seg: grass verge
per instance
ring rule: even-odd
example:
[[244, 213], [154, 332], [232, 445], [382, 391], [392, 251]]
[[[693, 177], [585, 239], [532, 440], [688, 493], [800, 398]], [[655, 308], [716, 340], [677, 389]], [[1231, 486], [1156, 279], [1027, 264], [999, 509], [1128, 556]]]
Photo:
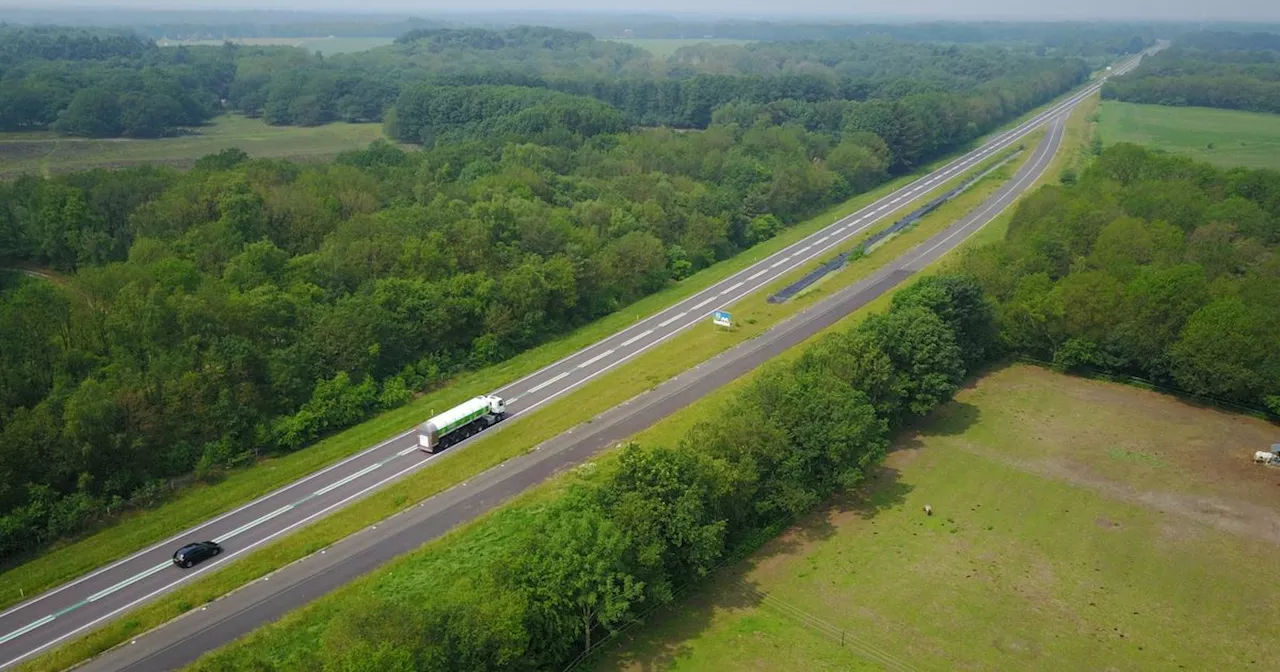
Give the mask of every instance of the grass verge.
[[[1176, 398], [1120, 385], [1071, 377], [1016, 364], [985, 375], [898, 442], [882, 470], [861, 494], [838, 497], [742, 562], [722, 570], [691, 598], [657, 613], [596, 664], [595, 669], [883, 669], [867, 660], [891, 660], [906, 669], [1259, 669], [1280, 656], [1280, 642], [1255, 625], [1280, 616], [1280, 586], [1250, 579], [1251, 570], [1275, 555], [1268, 514], [1280, 503], [1273, 477], [1242, 459], [1240, 446], [1266, 441], [1275, 428], [1265, 422], [1183, 403]], [[933, 518], [920, 513], [925, 502], [935, 508]]]
[[[863, 278], [948, 224], [990, 194], [1031, 155], [1027, 151], [912, 228], [880, 245], [870, 256], [842, 270], [820, 290], [782, 305], [767, 304], [768, 291], [757, 292], [733, 306], [742, 326], [729, 333], [706, 326], [692, 328], [616, 370], [544, 407], [519, 423], [502, 426], [475, 441], [464, 450], [444, 454], [445, 458], [283, 539], [170, 594], [122, 619], [25, 664], [22, 669], [63, 669], [100, 652], [315, 551], [506, 460], [512, 458], [691, 367], [758, 334], [816, 301], [822, 294]], [[704, 273], [708, 276], [646, 299], [649, 310], [629, 310], [585, 329], [568, 338], [529, 353], [506, 364], [506, 380], [514, 379], [624, 326], [633, 316], [642, 316], [729, 275], [830, 222], [833, 218], [856, 210], [894, 188], [891, 184], [851, 202], [738, 257]], [[406, 409], [400, 409], [374, 421], [385, 429], [408, 426], [421, 417], [427, 402], [421, 399]], [[900, 216], [963, 179], [962, 174], [893, 212]], [[444, 393], [456, 400], [499, 385], [491, 378], [484, 388], [456, 386]], [[809, 271], [801, 267], [773, 284], [774, 290]], [[350, 442], [342, 435], [326, 443], [362, 446], [374, 441]], [[1003, 158], [1003, 152], [964, 174], [980, 171]], [[1042, 131], [1025, 139], [1031, 148]], [[249, 480], [256, 469], [237, 474]], [[490, 369], [474, 378], [496, 375]], [[394, 425], [388, 415], [406, 421]]]
[[1129, 142], [1188, 156], [1223, 167], [1280, 168], [1280, 114], [1273, 114], [1192, 107], [1178, 107], [1106, 101], [1101, 106], [1099, 132], [1105, 143]]

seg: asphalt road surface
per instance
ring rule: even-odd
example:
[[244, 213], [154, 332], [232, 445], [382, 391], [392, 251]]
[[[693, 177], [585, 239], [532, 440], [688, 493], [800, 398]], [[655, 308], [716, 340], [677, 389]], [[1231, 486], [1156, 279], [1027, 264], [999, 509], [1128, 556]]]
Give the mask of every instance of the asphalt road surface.
[[[1035, 179], [1029, 171], [1044, 169], [1061, 139], [1060, 117], [1102, 86], [1099, 81], [1079, 91], [1044, 112], [965, 155], [723, 281], [493, 393], [508, 399], [510, 419], [494, 431], [511, 431], [519, 417], [650, 349], [796, 268], [825, 258], [850, 239], [886, 222], [916, 199], [1051, 122], [1056, 140], [1041, 144], [1021, 171], [991, 199], [988, 219], [958, 222], [928, 247], [904, 255], [891, 268], [824, 302], [757, 339], [688, 372], [645, 396], [681, 394], [682, 405], [698, 395], [670, 390], [683, 384], [703, 392], [723, 383], [731, 369], [739, 374], [873, 298], [950, 248], [1009, 203]], [[202, 524], [0, 613], [0, 670], [98, 626], [214, 568], [313, 521], [429, 463], [466, 448], [468, 440], [434, 456], [417, 451], [416, 427]], [[287, 611], [471, 517], [553, 472], [664, 416], [663, 406], [637, 399], [609, 413], [623, 414], [614, 431], [594, 422], [589, 432], [570, 432], [527, 457], [513, 460], [402, 515], [285, 570], [282, 577], [307, 567], [313, 574], [296, 578], [296, 590], [269, 595], [250, 612], [227, 614], [228, 607], [262, 591], [265, 579], [144, 638], [126, 652], [148, 647], [164, 652], [142, 661], [136, 669], [168, 669]], [[225, 553], [186, 571], [174, 567], [169, 557], [180, 544], [196, 540], [217, 540]], [[195, 638], [169, 649], [161, 640], [202, 622]], [[129, 663], [117, 653], [102, 658], [92, 669], [124, 669]], [[366, 546], [343, 564], [320, 567], [361, 543]], [[1132, 59], [1112, 72], [1117, 75], [1137, 63]], [[746, 369], [723, 368], [728, 361]], [[401, 534], [385, 533], [404, 524]], [[797, 324], [815, 325], [807, 332]], [[758, 354], [746, 357], [743, 347]]]

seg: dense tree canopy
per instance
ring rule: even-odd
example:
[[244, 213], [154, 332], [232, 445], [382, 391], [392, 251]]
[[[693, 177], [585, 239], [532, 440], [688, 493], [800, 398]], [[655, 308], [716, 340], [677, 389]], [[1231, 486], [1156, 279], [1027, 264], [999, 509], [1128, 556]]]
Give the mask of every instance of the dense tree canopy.
[[[387, 47], [326, 58], [297, 48], [235, 46], [162, 48], [134, 36], [62, 29], [0, 28], [22, 50], [0, 52], [0, 129], [51, 128], [70, 135], [153, 137], [198, 124], [227, 109], [283, 125], [315, 125], [338, 121], [382, 121], [391, 104], [407, 95], [421, 103], [423, 89], [479, 85], [533, 87], [595, 98], [617, 109], [626, 124], [706, 128], [715, 108], [733, 102], [764, 104], [786, 99], [805, 103], [878, 101], [929, 108], [933, 116], [960, 109], [960, 123], [982, 131], [990, 120], [1020, 112], [1079, 81], [1090, 66], [1064, 52], [950, 44], [940, 45], [888, 39], [760, 43], [743, 46], [692, 46], [662, 60], [640, 48], [563, 29], [525, 26], [500, 30], [428, 28], [412, 30]], [[1077, 36], [1086, 41], [1104, 39], [1086, 31]]]
[[1016, 350], [1067, 365], [1135, 374], [1192, 392], [1280, 413], [1280, 173], [1268, 170], [1218, 169], [1186, 159], [1149, 153], [1134, 145], [1119, 145], [1106, 150], [1074, 186], [1046, 188], [1020, 205], [1005, 243], [973, 253], [965, 261], [966, 271], [979, 280], [994, 300], [1004, 345]]

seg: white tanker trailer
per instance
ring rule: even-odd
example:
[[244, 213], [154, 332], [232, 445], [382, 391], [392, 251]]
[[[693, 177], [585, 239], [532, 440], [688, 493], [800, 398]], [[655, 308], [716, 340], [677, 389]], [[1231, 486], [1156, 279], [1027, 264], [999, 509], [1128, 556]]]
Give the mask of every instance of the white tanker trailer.
[[431, 418], [419, 427], [419, 449], [425, 452], [434, 453], [469, 437], [506, 418], [505, 400], [495, 396], [480, 396], [469, 400]]

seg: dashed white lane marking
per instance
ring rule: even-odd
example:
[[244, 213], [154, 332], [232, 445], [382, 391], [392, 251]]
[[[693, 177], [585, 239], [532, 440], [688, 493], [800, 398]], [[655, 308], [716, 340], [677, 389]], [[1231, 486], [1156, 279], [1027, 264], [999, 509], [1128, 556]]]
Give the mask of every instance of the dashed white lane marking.
[[777, 261], [770, 266], [770, 268], [774, 268], [786, 263], [790, 260], [790, 256]]
[[653, 333], [653, 330], [649, 330], [640, 334], [629, 339], [621, 344], [620, 347], [626, 347], [636, 342]]
[[657, 325], [660, 327], [665, 327], [683, 317], [688, 313], [682, 312]]
[[544, 382], [536, 386], [525, 393], [526, 395], [534, 393], [564, 378], [569, 375], [568, 372], [564, 372], [547, 381]]
[[606, 357], [615, 351], [611, 349], [604, 352], [580, 364], [579, 364], [577, 368], [584, 368]]
[[0, 644], [3, 644], [45, 624], [54, 620], [54, 615], [48, 615], [0, 638]]
[[[241, 533], [280, 515], [294, 508], [294, 504], [290, 504], [280, 508], [238, 528], [213, 540], [216, 543], [220, 543]], [[354, 474], [326, 487], [325, 492], [348, 482], [359, 475], [366, 473], [381, 466], [381, 462]]]
[[752, 275], [746, 279], [749, 281], [754, 280], [767, 273], [767, 269], [764, 269]]
[[728, 288], [722, 291], [720, 294], [721, 295], [727, 294], [732, 292], [743, 285], [743, 282], [739, 282]]
[[128, 586], [167, 568], [171, 564], [167, 562], [153, 567], [149, 570], [138, 574], [126, 580], [122, 581], [87, 598], [86, 602], [94, 602]]
[[367, 467], [338, 481], [318, 490], [313, 493], [314, 496], [321, 496], [374, 470], [380, 467], [382, 463], [378, 463]]
[[697, 310], [711, 303], [714, 299], [714, 296], [706, 299], [698, 304], [692, 307], [691, 310]]

